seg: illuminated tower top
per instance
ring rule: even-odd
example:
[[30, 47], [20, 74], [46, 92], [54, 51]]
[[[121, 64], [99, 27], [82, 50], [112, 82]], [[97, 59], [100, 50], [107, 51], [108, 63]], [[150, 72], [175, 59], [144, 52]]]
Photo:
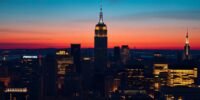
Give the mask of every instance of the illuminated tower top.
[[100, 9], [99, 22], [99, 23], [103, 23], [101, 24], [105, 23], [103, 21], [103, 13], [102, 4], [102, 0], [101, 0]]
[[107, 27], [105, 23], [104, 25], [103, 17], [103, 13], [102, 4], [102, 0], [101, 0], [100, 9], [99, 21], [95, 28], [95, 37], [107, 37]]
[[189, 34], [187, 29], [186, 38], [184, 50], [184, 54], [183, 59], [185, 60], [189, 60], [190, 58], [190, 51], [189, 38]]
[[104, 25], [103, 19], [102, 4], [102, 0], [101, 1], [100, 14], [99, 18], [99, 22], [96, 24], [95, 29], [94, 45], [94, 49], [95, 65], [95, 71], [99, 73], [103, 73], [107, 67], [107, 46], [108, 42], [107, 33], [107, 28], [105, 23]]
[[190, 45], [189, 44], [189, 38], [188, 31], [187, 29], [186, 38], [186, 44]]

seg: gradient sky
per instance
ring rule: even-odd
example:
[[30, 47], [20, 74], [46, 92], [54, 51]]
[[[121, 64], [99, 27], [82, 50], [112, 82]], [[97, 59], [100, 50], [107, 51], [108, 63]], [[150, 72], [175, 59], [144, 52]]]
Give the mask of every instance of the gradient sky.
[[[98, 21], [100, 0], [0, 0], [0, 48], [36, 48], [69, 47], [70, 43], [81, 43], [82, 47], [93, 47], [94, 41], [94, 28]], [[103, 3], [104, 21], [108, 27], [108, 31], [109, 47], [120, 46], [126, 43], [130, 48], [151, 49], [182, 49], [184, 45], [186, 31], [187, 33], [187, 26], [189, 30], [190, 44], [192, 49], [200, 49], [200, 0], [104, 0]]]

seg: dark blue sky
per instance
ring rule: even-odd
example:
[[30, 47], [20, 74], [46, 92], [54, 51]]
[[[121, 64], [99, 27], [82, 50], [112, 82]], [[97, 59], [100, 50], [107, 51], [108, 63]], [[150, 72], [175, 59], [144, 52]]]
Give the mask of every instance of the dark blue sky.
[[[96, 20], [99, 4], [100, 0], [1, 0], [0, 3], [0, 11], [1, 13], [0, 18], [0, 22], [8, 22], [17, 21], [21, 22], [26, 21], [59, 21], [57, 20], [65, 21], [69, 21], [78, 20], [76, 21], [85, 20]], [[123, 20], [131, 18], [136, 19], [158, 18], [163, 19], [178, 19], [191, 20], [200, 19], [200, 0], [103, 0], [104, 12], [107, 20], [122, 18]]]

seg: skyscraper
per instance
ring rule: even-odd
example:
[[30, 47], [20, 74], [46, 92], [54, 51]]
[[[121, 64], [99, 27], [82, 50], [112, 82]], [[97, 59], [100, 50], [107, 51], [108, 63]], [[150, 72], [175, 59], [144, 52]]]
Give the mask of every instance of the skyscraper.
[[57, 71], [58, 67], [57, 69], [58, 65], [57, 67], [56, 55], [54, 54], [47, 54], [45, 58], [44, 59], [43, 72], [42, 76], [43, 74], [43, 99], [41, 100], [50, 100], [55, 99], [55, 98], [57, 95]]
[[57, 68], [56, 72], [57, 70], [57, 83], [56, 81], [57, 85], [57, 90], [59, 95], [62, 95], [64, 91], [64, 83], [65, 77], [68, 72], [74, 72], [75, 70], [75, 68], [70, 66], [74, 65], [73, 64], [73, 59], [67, 50], [58, 50], [56, 53], [56, 58]]
[[119, 62], [121, 59], [120, 51], [120, 47], [116, 46], [115, 48], [114, 46], [114, 58], [115, 62]]
[[79, 44], [71, 44], [71, 55], [73, 58], [74, 65], [77, 73], [80, 73], [81, 71], [81, 45]]
[[105, 23], [104, 25], [103, 19], [103, 15], [102, 8], [101, 6], [100, 12], [99, 21], [95, 28], [95, 47], [94, 45], [95, 49], [94, 51], [95, 61], [95, 71], [99, 73], [100, 73], [104, 72], [107, 66], [107, 27]]
[[122, 45], [121, 52], [121, 57], [122, 63], [126, 65], [130, 59], [130, 50], [128, 45]]
[[190, 51], [189, 38], [188, 31], [186, 35], [186, 40], [184, 48], [184, 51], [183, 60], [190, 60], [191, 56], [190, 58]]
[[22, 82], [20, 87], [27, 88], [29, 91], [30, 100], [39, 100], [40, 95], [41, 79], [40, 75], [41, 69], [41, 60], [40, 56], [36, 56], [24, 55], [23, 57], [22, 55], [21, 64], [21, 82]]
[[103, 18], [102, 6], [101, 5], [100, 12], [99, 21], [95, 28], [95, 38], [94, 36], [95, 43], [94, 48], [95, 46], [94, 51], [94, 73], [95, 73], [94, 75], [93, 86], [95, 97], [103, 99], [104, 96], [105, 98], [105, 73], [107, 66], [107, 27], [105, 23], [104, 25]]

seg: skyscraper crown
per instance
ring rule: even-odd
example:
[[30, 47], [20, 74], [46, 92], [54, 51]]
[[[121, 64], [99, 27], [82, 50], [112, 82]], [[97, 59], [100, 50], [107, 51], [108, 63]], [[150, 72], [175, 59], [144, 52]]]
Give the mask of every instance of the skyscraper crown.
[[189, 44], [189, 35], [188, 30], [187, 28], [186, 39], [186, 44]]

